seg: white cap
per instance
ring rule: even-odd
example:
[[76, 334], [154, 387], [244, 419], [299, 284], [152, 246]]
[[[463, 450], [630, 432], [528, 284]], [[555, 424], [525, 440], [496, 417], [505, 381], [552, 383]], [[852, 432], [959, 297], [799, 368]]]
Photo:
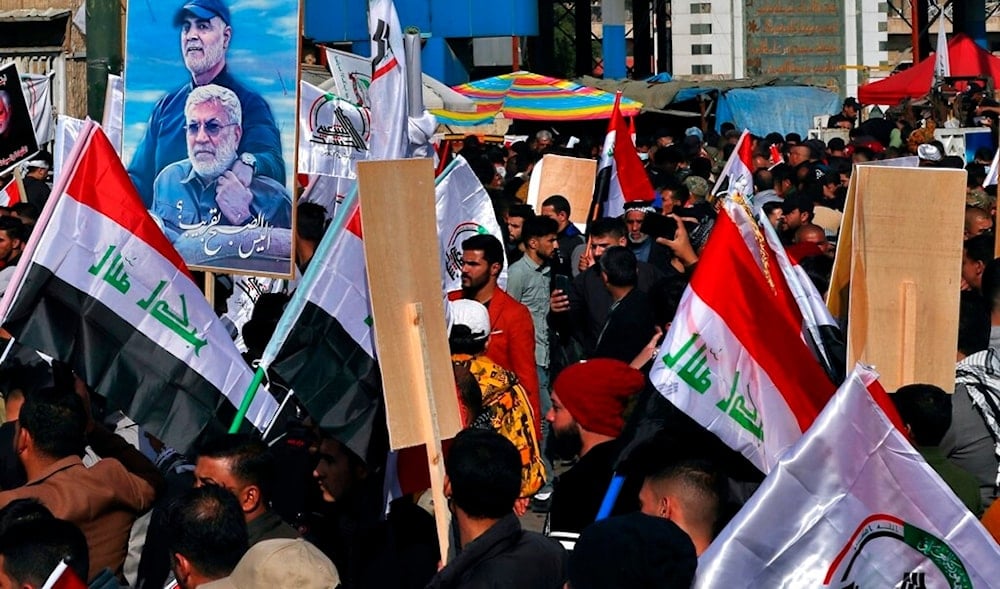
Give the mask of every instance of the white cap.
[[458, 325], [464, 325], [469, 328], [473, 337], [477, 339], [487, 337], [490, 333], [491, 329], [488, 311], [486, 307], [477, 301], [466, 299], [451, 301], [451, 327]]

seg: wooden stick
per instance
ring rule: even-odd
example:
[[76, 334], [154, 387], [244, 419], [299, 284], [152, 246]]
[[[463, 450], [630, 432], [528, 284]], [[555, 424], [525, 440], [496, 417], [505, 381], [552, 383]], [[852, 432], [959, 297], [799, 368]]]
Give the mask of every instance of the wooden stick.
[[900, 385], [910, 384], [914, 382], [916, 372], [917, 338], [917, 303], [916, 284], [911, 281], [905, 281], [900, 284], [901, 296], [902, 324], [901, 342], [900, 373]]
[[450, 530], [451, 516], [444, 493], [444, 479], [445, 473], [439, 424], [430, 368], [431, 364], [430, 352], [423, 320], [423, 305], [419, 302], [409, 304], [413, 320], [414, 329], [412, 336], [418, 337], [424, 371], [424, 393], [417, 396], [420, 404], [419, 408], [427, 455], [435, 517], [442, 565], [447, 564], [450, 539]]
[[215, 273], [211, 272], [205, 272], [205, 277], [204, 290], [206, 298], [210, 306], [214, 309], [215, 289]]

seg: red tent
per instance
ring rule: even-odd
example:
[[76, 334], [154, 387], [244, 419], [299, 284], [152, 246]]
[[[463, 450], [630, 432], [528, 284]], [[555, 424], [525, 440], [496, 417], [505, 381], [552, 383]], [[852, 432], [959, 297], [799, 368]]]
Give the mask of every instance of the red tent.
[[[921, 98], [930, 92], [933, 79], [935, 56], [933, 52], [930, 56], [908, 69], [884, 79], [861, 86], [858, 91], [858, 100], [863, 104], [895, 105], [907, 98]], [[963, 34], [956, 34], [949, 40], [948, 45], [951, 72], [952, 76], [990, 76], [996, 85], [1000, 80], [1000, 59], [981, 48], [972, 40]]]

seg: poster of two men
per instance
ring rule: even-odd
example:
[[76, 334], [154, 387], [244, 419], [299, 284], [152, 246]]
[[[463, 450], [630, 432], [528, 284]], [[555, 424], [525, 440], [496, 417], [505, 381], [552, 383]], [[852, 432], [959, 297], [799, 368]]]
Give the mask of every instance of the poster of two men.
[[161, 2], [130, 2], [127, 14], [123, 160], [146, 206], [190, 267], [220, 272], [287, 275], [291, 273], [297, 75], [299, 46], [299, 0], [169, 0]]

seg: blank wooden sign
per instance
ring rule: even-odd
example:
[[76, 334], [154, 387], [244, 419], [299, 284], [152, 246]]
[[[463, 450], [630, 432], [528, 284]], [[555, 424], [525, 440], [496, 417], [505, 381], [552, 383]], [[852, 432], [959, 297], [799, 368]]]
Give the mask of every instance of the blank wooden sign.
[[838, 266], [849, 262], [850, 276], [848, 313], [848, 369], [857, 361], [875, 366], [884, 387], [891, 392], [904, 384], [921, 383], [934, 384], [950, 392], [954, 389], [966, 176], [965, 170], [858, 166], [853, 175], [851, 193], [854, 206], [848, 205], [843, 228], [851, 222], [851, 232], [839, 243]]
[[390, 442], [393, 449], [433, 443], [432, 437], [451, 438], [462, 428], [446, 331], [436, 223], [433, 169], [430, 159], [403, 160], [358, 162], [358, 184], [364, 242], [379, 363], [383, 381]]
[[540, 170], [537, 166], [532, 173], [527, 204], [533, 206], [540, 213], [541, 203], [548, 197], [557, 194], [564, 196], [569, 200], [571, 207], [571, 221], [584, 226], [587, 221], [587, 216], [593, 197], [597, 166], [597, 160], [547, 154], [542, 157]]

